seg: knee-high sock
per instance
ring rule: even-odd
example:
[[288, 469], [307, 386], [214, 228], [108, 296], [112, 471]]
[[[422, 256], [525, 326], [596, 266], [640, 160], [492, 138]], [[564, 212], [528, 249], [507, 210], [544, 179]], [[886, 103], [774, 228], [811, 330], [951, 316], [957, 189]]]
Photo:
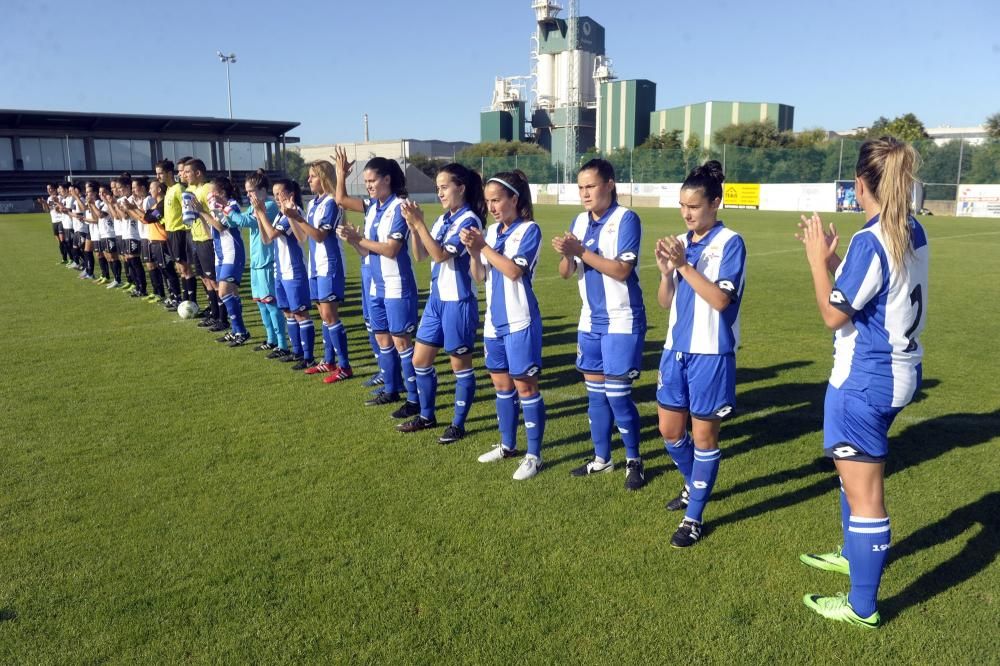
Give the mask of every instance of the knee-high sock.
[[222, 319], [220, 311], [218, 296], [218, 292], [214, 290], [210, 290], [206, 288], [206, 296], [209, 303], [209, 307], [211, 318], [219, 322]]
[[630, 460], [636, 460], [640, 458], [639, 444], [640, 436], [640, 427], [638, 410], [632, 397], [632, 383], [628, 380], [614, 380], [608, 379], [605, 383], [607, 397], [626, 451], [626, 457]]
[[413, 356], [414, 350], [412, 346], [400, 352], [399, 351], [400, 367], [403, 381], [403, 385], [407, 393], [407, 400], [418, 405], [419, 399], [413, 362]]
[[148, 285], [145, 270], [140, 257], [133, 257], [132, 261], [133, 265], [133, 271], [135, 278], [135, 283], [140, 293], [146, 296]]
[[265, 303], [266, 311], [272, 323], [272, 327], [276, 333], [277, 337], [277, 344], [280, 349], [288, 350], [288, 345], [287, 322], [281, 310], [273, 303]]
[[476, 388], [476, 380], [474, 372], [471, 368], [467, 370], [462, 370], [455, 373], [455, 409], [452, 424], [460, 428], [464, 429], [464, 425], [474, 400]]
[[121, 282], [122, 274], [122, 269], [120, 260], [115, 259], [110, 262], [110, 267], [115, 280], [116, 282]]
[[329, 327], [329, 336], [339, 367], [346, 369], [351, 369], [349, 357], [346, 330], [342, 321], [339, 321]]
[[314, 360], [315, 334], [315, 328], [314, 323], [311, 319], [303, 320], [298, 322], [299, 333], [301, 342], [303, 356], [305, 360], [310, 361]]
[[521, 407], [526, 428], [527, 446], [527, 453], [541, 458], [541, 445], [544, 435], [546, 419], [546, 412], [544, 402], [540, 393], [535, 394], [521, 399]]
[[165, 275], [169, 294], [172, 300], [180, 300], [182, 295], [179, 275], [177, 274], [176, 269], [173, 263], [168, 263], [164, 269], [162, 269]]
[[162, 269], [152, 264], [152, 268], [149, 271], [149, 275], [152, 286], [153, 293], [160, 298], [165, 298], [163, 275]]
[[839, 503], [841, 511], [842, 535], [842, 550], [841, 554], [846, 558], [848, 557], [847, 552], [848, 529], [850, 520], [851, 512], [841, 480], [841, 484], [839, 492]]
[[613, 423], [613, 413], [607, 398], [605, 383], [585, 380], [588, 398], [588, 417], [595, 456], [606, 462], [611, 459], [611, 435]]
[[125, 281], [129, 284], [136, 285], [137, 279], [135, 275], [134, 266], [131, 258], [123, 258], [122, 261], [124, 269]]
[[324, 322], [321, 322], [322, 332], [322, 336], [324, 347], [324, 363], [332, 366], [334, 362], [335, 354], [332, 341], [330, 335], [329, 325]]
[[702, 522], [703, 511], [710, 497], [717, 475], [721, 454], [721, 450], [717, 448], [709, 450], [695, 449], [692, 469], [689, 504], [686, 511], [685, 518], [699, 522]]
[[191, 277], [183, 278], [183, 288], [184, 290], [183, 299], [197, 303], [197, 278]]
[[279, 340], [278, 332], [268, 310], [267, 304], [257, 301], [257, 304], [261, 319], [262, 325], [264, 326], [266, 334], [266, 340], [268, 344], [275, 345], [279, 344]]
[[64, 263], [67, 259], [67, 249], [65, 240], [59, 240], [59, 249], [61, 257]]
[[247, 331], [243, 319], [242, 304], [238, 293], [228, 293], [223, 299], [223, 303], [229, 315], [232, 331], [237, 334], [245, 334]]
[[378, 343], [374, 333], [366, 321], [366, 326], [369, 339], [370, 346], [372, 350], [375, 360], [378, 361], [380, 354], [380, 347]]
[[664, 440], [664, 446], [668, 454], [674, 462], [684, 479], [685, 484], [690, 490], [692, 473], [694, 450], [693, 444], [690, 434], [686, 433], [681, 439], [675, 442]]
[[425, 419], [429, 421], [436, 421], [435, 406], [438, 380], [435, 368], [432, 365], [427, 367], [414, 367], [415, 377], [415, 381], [418, 393], [420, 408], [420, 415]]
[[303, 354], [301, 340], [299, 329], [299, 323], [292, 317], [286, 317], [285, 322], [287, 333], [293, 354], [298, 356]]
[[850, 515], [846, 547], [850, 564], [850, 573], [851, 587], [848, 599], [855, 612], [862, 617], [867, 617], [875, 612], [878, 589], [888, 553], [891, 537], [889, 517], [873, 518]]
[[506, 449], [517, 449], [517, 443], [516, 436], [518, 424], [519, 408], [516, 389], [509, 391], [496, 391], [496, 407], [501, 443]]
[[402, 387], [399, 382], [400, 366], [400, 359], [396, 349], [391, 343], [388, 347], [380, 348], [379, 363], [380, 368], [384, 381], [384, 389], [386, 393], [398, 395]]
[[[98, 255], [97, 259], [102, 275], [105, 279], [110, 279], [109, 263], [103, 255]], [[88, 272], [93, 274], [94, 264], [94, 253], [86, 253], [90, 256], [85, 258]]]

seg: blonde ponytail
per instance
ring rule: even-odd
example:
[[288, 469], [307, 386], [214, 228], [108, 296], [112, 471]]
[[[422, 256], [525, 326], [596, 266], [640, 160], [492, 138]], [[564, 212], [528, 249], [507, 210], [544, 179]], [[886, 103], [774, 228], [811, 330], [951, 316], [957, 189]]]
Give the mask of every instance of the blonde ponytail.
[[857, 165], [856, 173], [873, 192], [881, 208], [880, 223], [883, 238], [890, 256], [898, 270], [905, 270], [905, 259], [913, 250], [909, 219], [911, 215], [910, 199], [918, 161], [917, 153], [911, 146], [892, 137], [883, 137], [879, 139], [865, 142], [861, 148]]

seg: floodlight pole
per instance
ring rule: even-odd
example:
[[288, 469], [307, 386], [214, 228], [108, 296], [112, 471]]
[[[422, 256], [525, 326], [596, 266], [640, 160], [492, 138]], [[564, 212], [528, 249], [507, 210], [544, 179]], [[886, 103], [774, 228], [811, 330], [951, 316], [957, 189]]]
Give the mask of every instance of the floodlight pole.
[[[220, 50], [217, 55], [221, 62], [225, 63], [226, 67], [227, 83], [227, 95], [229, 118], [233, 119], [232, 99], [231, 88], [230, 65], [236, 63], [236, 57], [235, 52], [225, 56]], [[227, 170], [231, 178], [231, 159], [230, 140], [227, 135], [226, 142], [226, 156]]]

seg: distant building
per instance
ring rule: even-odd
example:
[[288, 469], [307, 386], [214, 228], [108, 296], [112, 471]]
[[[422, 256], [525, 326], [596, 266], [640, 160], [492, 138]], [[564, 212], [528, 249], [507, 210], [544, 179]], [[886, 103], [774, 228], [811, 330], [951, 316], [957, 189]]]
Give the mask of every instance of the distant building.
[[[953, 127], [945, 125], [933, 128], [924, 128], [929, 138], [939, 146], [961, 139], [968, 145], [979, 145], [985, 143], [989, 137], [984, 125], [964, 127]], [[858, 127], [851, 129], [831, 132], [831, 138], [852, 138], [859, 134], [864, 134], [869, 131], [870, 127]]]
[[[28, 110], [0, 110], [0, 201], [30, 201], [44, 193], [46, 182], [63, 180], [68, 177], [105, 179], [125, 171], [138, 175], [152, 175], [155, 162], [165, 158], [174, 159], [189, 155], [203, 159], [211, 175], [250, 171], [261, 167], [275, 174], [283, 172], [285, 144], [299, 141], [287, 133], [299, 126], [297, 122], [174, 116], [156, 116]], [[5, 209], [14, 210], [13, 203]]]
[[685, 145], [692, 134], [697, 137], [703, 148], [711, 148], [715, 131], [732, 125], [758, 121], [772, 121], [779, 131], [793, 130], [794, 107], [786, 104], [766, 102], [708, 101], [695, 104], [653, 111], [650, 118], [650, 134], [654, 136], [680, 129]]

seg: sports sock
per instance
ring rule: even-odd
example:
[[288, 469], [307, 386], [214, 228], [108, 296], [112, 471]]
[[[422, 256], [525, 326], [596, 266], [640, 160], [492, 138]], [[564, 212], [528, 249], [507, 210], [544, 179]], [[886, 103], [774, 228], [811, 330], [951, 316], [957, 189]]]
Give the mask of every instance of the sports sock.
[[329, 327], [329, 336], [336, 358], [337, 364], [342, 368], [347, 369], [351, 368], [349, 357], [346, 330], [342, 321], [339, 321]]
[[181, 288], [179, 276], [173, 263], [169, 263], [164, 270], [168, 289], [171, 299], [175, 301], [181, 300]]
[[455, 409], [452, 424], [460, 428], [463, 428], [474, 399], [476, 388], [476, 380], [474, 372], [471, 368], [467, 370], [462, 370], [455, 373]]
[[153, 293], [160, 298], [165, 298], [163, 275], [162, 269], [152, 264], [152, 268], [149, 269], [149, 275], [152, 286]]
[[62, 260], [64, 263], [67, 259], [67, 249], [65, 241], [59, 241], [59, 249]]
[[184, 290], [183, 299], [197, 303], [197, 280], [194, 276], [183, 278], [183, 288]]
[[849, 519], [846, 548], [849, 554], [851, 587], [848, 600], [855, 612], [862, 617], [868, 617], [876, 611], [876, 600], [881, 577], [887, 557], [891, 538], [890, 523], [889, 518], [870, 518], [851, 515]]
[[366, 321], [366, 327], [368, 335], [370, 345], [375, 359], [378, 360], [380, 355], [380, 348], [375, 335], [373, 331], [371, 330], [370, 326]]
[[221, 321], [221, 316], [219, 306], [218, 293], [214, 290], [210, 290], [206, 289], [206, 294], [209, 304], [210, 316], [217, 321]]
[[544, 434], [546, 418], [546, 412], [544, 402], [540, 393], [535, 394], [521, 399], [521, 407], [526, 430], [527, 444], [527, 453], [541, 458], [541, 445]]
[[271, 317], [266, 304], [257, 300], [257, 304], [261, 319], [262, 325], [264, 326], [266, 334], [266, 340], [268, 344], [277, 346], [279, 342], [279, 336]]
[[605, 385], [607, 398], [625, 448], [627, 460], [640, 460], [639, 442], [640, 437], [640, 426], [638, 410], [632, 397], [632, 383], [627, 380], [606, 380]]
[[335, 355], [331, 338], [330, 333], [329, 325], [321, 321], [323, 343], [324, 345], [324, 363], [333, 366]]
[[136, 280], [135, 284], [136, 284], [139, 292], [143, 295], [147, 295], [148, 284], [147, 282], [145, 270], [141, 260], [139, 257], [133, 257], [132, 261], [133, 263], [133, 270]]
[[438, 380], [435, 368], [432, 365], [427, 367], [414, 367], [415, 377], [415, 383], [417, 388], [420, 407], [420, 415], [428, 421], [432, 421], [436, 420], [435, 408]]
[[122, 274], [122, 268], [121, 261], [117, 259], [110, 261], [110, 268], [116, 282], [121, 282]]
[[228, 293], [223, 299], [223, 303], [228, 313], [232, 331], [237, 334], [244, 334], [247, 332], [243, 321], [242, 304], [238, 293]]
[[266, 303], [265, 307], [268, 314], [277, 337], [277, 344], [279, 348], [287, 351], [289, 349], [288, 340], [287, 321], [282, 312], [275, 303]]
[[518, 422], [518, 406], [516, 389], [509, 391], [496, 391], [496, 408], [502, 445], [506, 448], [512, 450], [517, 448], [517, 442], [516, 438]]
[[691, 484], [694, 450], [693, 444], [690, 434], [686, 433], [681, 439], [675, 442], [664, 440], [664, 446], [668, 454], [674, 462], [684, 479], [685, 485], [690, 488]]
[[401, 387], [398, 382], [400, 361], [399, 356], [394, 346], [391, 345], [380, 349], [379, 362], [379, 366], [383, 376], [385, 392], [391, 394], [399, 394]]
[[585, 380], [588, 398], [588, 407], [587, 411], [595, 456], [609, 462], [611, 458], [611, 433], [613, 417], [612, 410], [607, 398], [605, 383]]
[[696, 449], [694, 451], [694, 459], [692, 467], [689, 504], [686, 511], [685, 518], [698, 522], [702, 522], [703, 512], [708, 501], [718, 472], [721, 450], [717, 448], [709, 450]]
[[[109, 264], [106, 258], [102, 255], [98, 255], [97, 259], [99, 264], [100, 270], [103, 278], [108, 279], [110, 278]], [[92, 252], [85, 256], [85, 264], [89, 273], [93, 274], [94, 270], [94, 256]]]
[[839, 500], [841, 512], [842, 532], [842, 547], [841, 554], [847, 559], [847, 549], [848, 529], [850, 520], [851, 512], [841, 480], [841, 484], [839, 492]]
[[315, 336], [315, 327], [314, 322], [310, 319], [298, 321], [298, 325], [301, 342], [303, 356], [306, 361], [312, 361], [314, 358]]
[[399, 354], [401, 375], [404, 383], [403, 384], [407, 393], [407, 400], [412, 403], [419, 403], [419, 398], [413, 362], [413, 357], [414, 349], [412, 346], [398, 353]]
[[295, 356], [299, 356], [303, 353], [302, 349], [301, 338], [299, 330], [299, 324], [297, 320], [290, 316], [285, 318], [285, 322], [288, 338], [291, 345], [291, 350]]

